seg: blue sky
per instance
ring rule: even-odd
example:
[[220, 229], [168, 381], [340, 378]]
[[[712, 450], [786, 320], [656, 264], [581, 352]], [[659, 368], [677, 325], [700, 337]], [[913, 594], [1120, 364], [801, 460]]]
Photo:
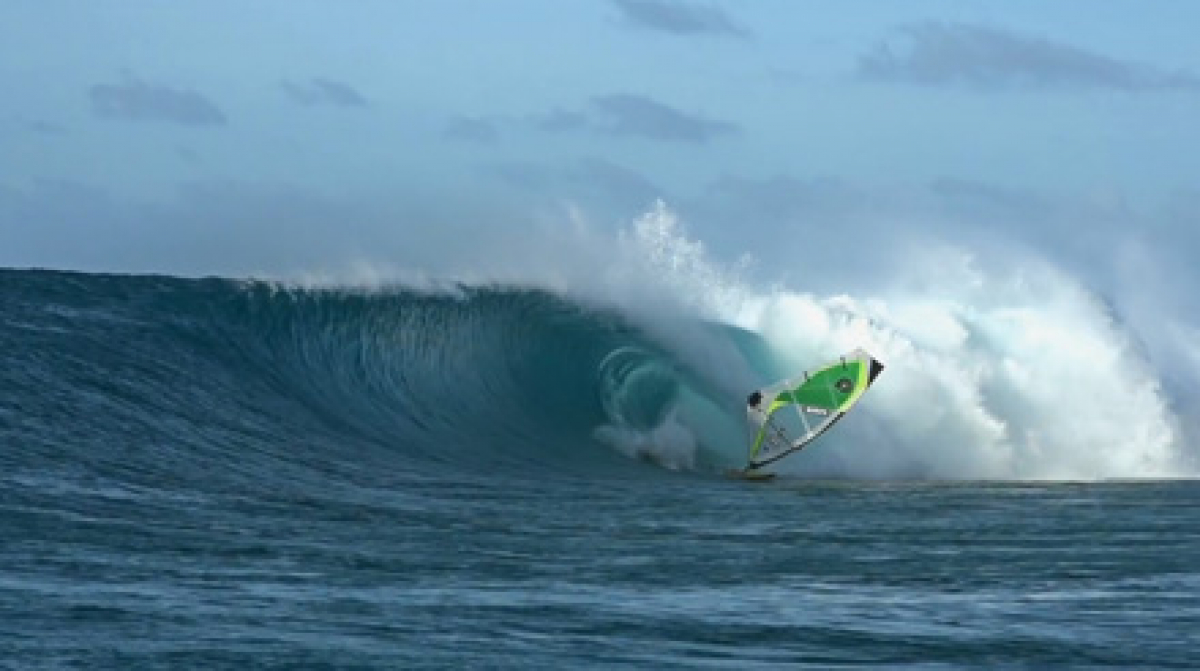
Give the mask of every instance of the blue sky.
[[662, 197], [720, 257], [752, 253], [771, 266], [785, 266], [802, 240], [852, 232], [893, 240], [914, 230], [985, 250], [999, 244], [1030, 247], [1086, 269], [1099, 251], [1130, 238], [1159, 249], [1182, 268], [1200, 242], [1200, 52], [1194, 45], [1200, 5], [1188, 1], [1136, 2], [687, 2], [672, 0], [548, 0], [409, 2], [198, 2], [8, 0], [0, 15], [0, 265], [191, 274], [299, 274], [365, 260], [451, 272], [475, 258], [464, 246], [518, 251], [535, 223], [581, 211], [600, 227], [618, 228]]

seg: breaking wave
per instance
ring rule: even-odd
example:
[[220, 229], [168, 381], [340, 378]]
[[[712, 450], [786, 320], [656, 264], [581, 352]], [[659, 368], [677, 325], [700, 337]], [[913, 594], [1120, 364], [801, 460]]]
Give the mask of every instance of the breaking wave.
[[915, 260], [901, 288], [866, 296], [820, 296], [779, 288], [760, 291], [742, 266], [722, 267], [684, 234], [676, 217], [660, 204], [616, 240], [611, 263], [619, 272], [579, 279], [421, 286], [318, 287], [269, 282], [9, 270], [0, 272], [1, 344], [7, 356], [0, 386], [0, 439], [11, 446], [9, 470], [63, 460], [149, 483], [204, 473], [252, 482], [266, 470], [291, 473], [294, 480], [388, 468], [416, 474], [452, 468], [479, 477], [495, 472], [653, 474], [641, 461], [674, 470], [713, 472], [742, 463], [744, 439], [740, 405], [746, 389], [862, 345], [889, 367], [847, 422], [780, 468], [815, 477], [1045, 479], [1187, 477], [1196, 472], [1185, 425], [1150, 359], [1105, 303], [1052, 265], [1032, 263], [986, 270], [961, 250], [944, 249]]

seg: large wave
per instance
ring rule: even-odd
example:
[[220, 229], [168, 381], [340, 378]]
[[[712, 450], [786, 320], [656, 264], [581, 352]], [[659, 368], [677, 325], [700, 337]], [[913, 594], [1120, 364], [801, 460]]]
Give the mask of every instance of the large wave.
[[[22, 447], [9, 457], [74, 453], [103, 473], [156, 472], [180, 461], [233, 460], [238, 469], [260, 458], [291, 463], [389, 463], [390, 467], [480, 473], [496, 468], [578, 470], [619, 467], [629, 461], [604, 445], [610, 444], [641, 454], [635, 434], [665, 436], [663, 425], [688, 374], [653, 341], [617, 313], [584, 306], [538, 289], [489, 286], [416, 291], [408, 288], [332, 289], [290, 287], [273, 283], [84, 275], [31, 271], [2, 273], [4, 320], [1, 344], [8, 353], [0, 399], [5, 443]], [[664, 463], [675, 468], [697, 466], [691, 448]]]
[[538, 473], [639, 472], [638, 461], [707, 473], [742, 464], [745, 438], [740, 406], [745, 390], [861, 345], [886, 362], [887, 370], [849, 419], [807, 451], [780, 464], [787, 473], [818, 477], [1046, 479], [1181, 477], [1197, 471], [1185, 425], [1148, 354], [1108, 305], [1067, 274], [1042, 261], [987, 267], [959, 249], [925, 251], [874, 294], [819, 296], [751, 279], [748, 265], [720, 265], [684, 233], [676, 216], [660, 204], [626, 231], [581, 255], [605, 261], [496, 283], [323, 287], [272, 282], [88, 275], [37, 271], [5, 271], [0, 279], [5, 320], [0, 344], [9, 353], [0, 405], [6, 439], [45, 459], [71, 445], [95, 468], [150, 474], [173, 463], [213, 460], [252, 480], [255, 459], [322, 470], [395, 467], [420, 472], [448, 468], [481, 476], [497, 468]]

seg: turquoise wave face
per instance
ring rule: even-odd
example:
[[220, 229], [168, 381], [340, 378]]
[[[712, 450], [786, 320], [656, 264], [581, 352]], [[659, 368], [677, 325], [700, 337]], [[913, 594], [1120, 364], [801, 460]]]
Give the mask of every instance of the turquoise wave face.
[[[92, 275], [36, 271], [5, 271], [0, 274], [0, 299], [5, 317], [0, 343], [7, 355], [0, 392], [4, 439], [28, 459], [61, 458], [65, 449], [100, 469], [135, 476], [249, 480], [269, 474], [388, 468], [413, 471], [450, 468], [481, 476], [496, 469], [543, 470], [645, 469], [631, 455], [673, 466], [716, 469], [741, 457], [740, 400], [697, 373], [679, 355], [615, 311], [585, 305], [542, 290], [506, 286], [460, 287], [430, 292], [399, 287], [369, 290], [295, 288], [265, 282]], [[754, 358], [752, 336], [729, 328], [695, 324]], [[682, 461], [662, 451], [688, 451]]]

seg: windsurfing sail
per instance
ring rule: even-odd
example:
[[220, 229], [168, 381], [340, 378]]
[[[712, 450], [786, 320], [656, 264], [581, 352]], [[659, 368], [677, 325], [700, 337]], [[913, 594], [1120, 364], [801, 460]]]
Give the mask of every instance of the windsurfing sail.
[[759, 468], [801, 450], [829, 429], [849, 411], [883, 370], [885, 365], [860, 348], [824, 365], [751, 393], [747, 400], [747, 413], [752, 431], [747, 470]]

